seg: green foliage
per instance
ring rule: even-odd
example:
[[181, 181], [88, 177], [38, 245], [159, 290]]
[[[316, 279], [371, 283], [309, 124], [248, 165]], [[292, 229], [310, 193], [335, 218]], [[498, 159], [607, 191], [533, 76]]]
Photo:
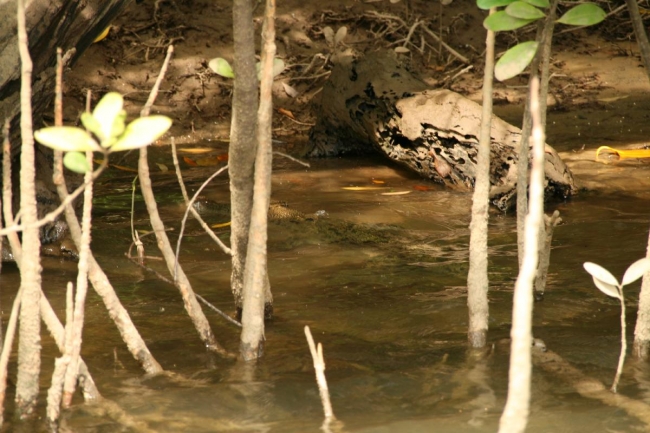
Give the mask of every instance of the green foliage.
[[495, 66], [495, 76], [498, 80], [503, 81], [518, 75], [528, 66], [534, 57], [538, 49], [539, 43], [535, 41], [528, 41], [517, 45], [508, 50], [498, 61]]
[[547, 0], [524, 0], [525, 2], [537, 7], [542, 8], [546, 8], [550, 7], [550, 2]]
[[565, 13], [557, 22], [564, 24], [578, 26], [590, 26], [599, 23], [605, 19], [606, 14], [602, 8], [595, 4], [591, 3], [584, 3], [576, 6]]
[[522, 19], [508, 14], [507, 10], [499, 11], [488, 16], [484, 21], [484, 27], [495, 32], [514, 30], [532, 23], [535, 19]]
[[[215, 58], [209, 61], [208, 65], [211, 70], [217, 74], [226, 78], [234, 78], [234, 72], [229, 62], [222, 58]], [[279, 75], [285, 68], [285, 64], [282, 60], [278, 58], [274, 58], [273, 65], [273, 77]], [[260, 62], [257, 62], [256, 67], [257, 75], [259, 81], [261, 72], [261, 66]], [[337, 32], [337, 35], [341, 32]], [[344, 33], [342, 37], [345, 37]]]
[[228, 61], [222, 58], [215, 58], [209, 61], [208, 65], [211, 70], [217, 74], [226, 78], [234, 78], [234, 72], [231, 66]]
[[545, 14], [538, 8], [530, 4], [523, 1], [515, 1], [506, 7], [505, 11], [507, 15], [517, 18], [527, 20], [536, 20], [545, 17]]
[[[544, 9], [548, 8], [550, 4], [548, 0], [477, 0], [477, 6], [481, 9], [507, 6], [503, 9], [487, 16], [483, 23], [485, 28], [494, 32], [516, 30], [546, 16]], [[533, 59], [538, 47], [536, 42], [529, 41], [516, 45], [508, 50], [495, 65], [495, 75], [498, 80], [502, 81], [513, 77], [521, 73]], [[570, 25], [585, 26], [596, 24], [602, 21], [606, 15], [602, 8], [592, 3], [581, 3], [567, 11], [557, 22]]]
[[[109, 92], [100, 100], [92, 113], [82, 113], [81, 120], [87, 131], [79, 128], [62, 126], [42, 128], [34, 133], [35, 139], [42, 144], [56, 150], [67, 152], [64, 158], [64, 164], [68, 169], [80, 173], [84, 173], [91, 169], [82, 152], [92, 151], [107, 154], [114, 152], [139, 148], [148, 145], [160, 137], [170, 128], [172, 121], [168, 117], [157, 115], [137, 119], [126, 126], [126, 112], [123, 108], [123, 97], [115, 92]], [[98, 143], [92, 135], [98, 139]]]
[[75, 151], [65, 153], [63, 161], [64, 165], [70, 170], [77, 173], [84, 174], [90, 170], [92, 170], [86, 158], [85, 154]]
[[491, 9], [493, 7], [499, 7], [506, 6], [514, 2], [516, 0], [477, 0], [477, 5], [480, 9], [487, 10]]

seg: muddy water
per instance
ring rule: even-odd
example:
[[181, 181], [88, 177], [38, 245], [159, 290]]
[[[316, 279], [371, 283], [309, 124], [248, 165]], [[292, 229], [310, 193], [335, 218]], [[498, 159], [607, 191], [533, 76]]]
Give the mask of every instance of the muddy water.
[[[154, 355], [171, 376], [146, 378], [123, 346], [100, 301], [94, 294], [88, 300], [83, 354], [102, 393], [120, 405], [135, 426], [128, 428], [93, 406], [77, 405], [63, 420], [64, 431], [85, 432], [138, 431], [138, 424], [157, 432], [295, 432], [318, 431], [323, 416], [303, 327], [309, 324], [317, 341], [323, 342], [333, 409], [350, 432], [495, 432], [507, 392], [508, 346], [497, 343], [508, 336], [512, 292], [516, 271], [515, 221], [512, 215], [493, 213], [490, 222], [490, 340], [496, 343], [489, 358], [476, 364], [465, 353], [467, 318], [465, 295], [470, 195], [461, 191], [441, 190], [377, 159], [316, 160], [308, 170], [286, 161], [277, 161], [273, 184], [275, 198], [304, 213], [325, 210], [331, 220], [342, 219], [391, 233], [390, 243], [351, 244], [289, 224], [270, 225], [269, 263], [277, 318], [266, 327], [266, 354], [256, 370], [207, 355], [202, 347], [173, 288], [131, 265], [123, 256], [129, 245], [131, 174], [113, 170], [98, 188], [93, 248]], [[535, 334], [552, 350], [587, 374], [609, 385], [614, 375], [619, 349], [619, 305], [595, 290], [581, 263], [590, 260], [607, 266], [616, 276], [645, 252], [648, 229], [650, 172], [648, 166], [635, 163], [604, 166], [593, 162], [594, 147], [574, 154], [568, 146], [563, 154], [590, 190], [567, 202], [552, 205], [561, 211], [565, 224], [557, 227], [546, 299], [535, 305]], [[642, 424], [622, 411], [579, 396], [569, 383], [537, 369], [534, 374], [530, 432], [642, 431]], [[227, 312], [231, 310], [228, 259], [191, 223], [181, 250], [181, 259], [196, 291]], [[159, 172], [153, 176], [164, 220], [177, 230], [183, 210], [173, 175]], [[57, 311], [63, 311], [63, 286], [76, 273], [73, 263], [45, 260], [45, 287]], [[650, 368], [629, 361], [618, 390], [637, 399], [647, 396]], [[230, 351], [237, 352], [239, 331], [208, 311], [216, 336]], [[18, 277], [15, 268], [3, 267], [2, 305], [6, 315]], [[204, 193], [210, 200], [227, 202], [227, 180], [218, 178]], [[639, 283], [628, 289], [628, 331], [632, 336]], [[46, 335], [43, 386], [49, 382], [54, 346]], [[196, 189], [212, 168], [186, 170], [190, 188]], [[146, 231], [148, 227], [140, 197], [136, 197], [135, 226]], [[384, 181], [385, 190], [345, 191], [344, 186], [377, 186], [372, 180]], [[154, 241], [145, 240], [148, 254], [156, 255]], [[387, 196], [381, 193], [409, 190], [410, 194]], [[150, 266], [162, 269], [160, 262], [149, 260]], [[428, 185], [429, 191], [413, 189], [418, 185]]]

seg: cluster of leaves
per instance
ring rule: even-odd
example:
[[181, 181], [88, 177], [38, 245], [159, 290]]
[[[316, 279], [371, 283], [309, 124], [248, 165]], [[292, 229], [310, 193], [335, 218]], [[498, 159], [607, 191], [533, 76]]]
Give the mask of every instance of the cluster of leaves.
[[[488, 10], [492, 8], [506, 7], [490, 15], [484, 20], [484, 27], [495, 32], [515, 30], [546, 17], [546, 11], [550, 6], [549, 0], [477, 0], [477, 6], [481, 9]], [[495, 75], [498, 80], [502, 81], [513, 77], [519, 74], [530, 64], [536, 53], [539, 45], [539, 41], [526, 41], [518, 44], [511, 48], [500, 58], [495, 67]], [[589, 26], [601, 22], [606, 16], [605, 11], [594, 3], [581, 3], [568, 10], [555, 22], [563, 24], [578, 26]]]
[[109, 92], [99, 102], [92, 113], [86, 112], [82, 114], [81, 121], [86, 130], [75, 127], [63, 126], [47, 127], [34, 132], [35, 139], [42, 144], [55, 150], [66, 152], [63, 162], [68, 169], [78, 173], [86, 173], [91, 169], [83, 152], [99, 152], [105, 155], [116, 152], [140, 148], [150, 144], [163, 135], [170, 128], [172, 121], [168, 116], [156, 115], [139, 118], [126, 125], [126, 112], [123, 108], [123, 98], [119, 93]]

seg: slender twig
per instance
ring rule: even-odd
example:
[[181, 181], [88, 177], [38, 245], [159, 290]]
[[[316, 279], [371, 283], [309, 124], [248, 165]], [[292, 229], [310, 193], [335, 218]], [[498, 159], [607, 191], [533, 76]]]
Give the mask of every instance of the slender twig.
[[238, 321], [232, 318], [208, 301], [205, 298], [198, 294], [195, 294], [198, 299], [205, 305], [231, 323], [241, 328], [242, 324]]
[[[49, 223], [54, 222], [59, 215], [65, 210], [66, 206], [70, 205], [84, 190], [88, 183], [87, 181], [81, 185], [73, 192], [67, 196], [57, 208], [47, 214], [42, 218], [32, 223], [14, 224], [5, 228], [0, 231], [0, 236], [21, 231], [25, 231], [26, 229], [39, 228]], [[90, 182], [94, 181], [101, 175], [108, 165], [108, 158], [105, 157], [101, 162], [97, 169], [93, 172]]]
[[[65, 374], [63, 400], [62, 403], [65, 408], [70, 407], [76, 386], [81, 347], [83, 329], [85, 314], [85, 303], [88, 285], [89, 259], [91, 232], [91, 218], [93, 191], [92, 173], [88, 172], [85, 176], [85, 179], [88, 184], [84, 194], [84, 202], [82, 214], [81, 237], [79, 249], [79, 257], [76, 292], [74, 306], [74, 316], [72, 326], [72, 340], [69, 353], [70, 359], [68, 367]], [[86, 158], [87, 162], [92, 168], [92, 152], [86, 152]]]
[[[190, 206], [190, 202], [182, 176], [176, 150], [175, 141], [173, 136], [171, 140], [173, 162], [178, 180], [186, 207], [189, 209], [193, 216], [200, 224], [205, 231], [218, 245], [224, 253], [231, 255], [232, 253], [231, 249], [225, 245], [203, 219], [193, 206]], [[176, 262], [175, 267], [177, 266], [178, 260], [179, 250], [177, 246], [176, 255]], [[179, 239], [179, 246], [182, 235], [182, 230]]]
[[430, 36], [446, 49], [455, 57], [464, 63], [468, 64], [471, 62], [466, 57], [459, 53], [446, 43], [437, 35], [430, 29], [426, 26], [422, 25], [421, 28]]
[[[96, 261], [90, 250], [88, 256], [89, 272], [88, 276], [96, 292], [102, 299], [111, 318], [118, 329], [122, 338], [131, 354], [141, 365], [148, 374], [156, 374], [161, 372], [162, 368], [150, 352], [126, 310], [117, 296], [113, 287], [100, 266]], [[68, 195], [68, 189], [63, 171], [62, 152], [54, 151], [53, 175], [52, 177], [61, 201], [65, 202]], [[55, 126], [62, 126], [62, 98], [63, 66], [66, 59], [71, 53], [70, 49], [63, 58], [57, 57], [57, 84], [55, 91]], [[73, 207], [70, 205], [65, 207], [65, 215], [70, 235], [78, 250], [81, 248], [81, 228]], [[90, 93], [87, 97], [87, 105], [86, 110], [90, 112]]]
[[330, 431], [330, 425], [334, 423], [339, 424], [333, 412], [327, 383], [325, 375], [325, 364], [322, 344], [320, 343], [316, 346], [312, 335], [309, 326], [305, 326], [304, 331], [310, 350], [313, 361], [316, 377], [318, 387], [325, 418], [322, 427], [323, 431]]
[[[203, 190], [211, 181], [228, 168], [228, 164], [224, 166], [210, 176], [207, 180], [203, 182], [192, 197], [187, 203], [185, 212], [181, 223], [181, 227], [178, 238], [176, 247], [174, 265], [174, 280], [178, 282], [178, 268], [179, 264], [178, 260], [180, 252], [180, 248], [183, 236], [188, 215], [190, 211], [198, 213], [194, 208], [194, 203]], [[230, 249], [221, 244], [228, 254], [230, 253]], [[208, 227], [209, 232], [216, 236]], [[203, 224], [207, 227], [207, 224]]]
[[141, 117], [145, 117], [149, 115], [151, 107], [156, 99], [160, 86], [164, 78], [174, 50], [173, 45], [169, 45], [167, 50], [167, 54], [157, 78], [147, 100], [140, 113]]
[[285, 153], [277, 151], [274, 151], [273, 154], [276, 155], [281, 156], [295, 162], [308, 168], [310, 168], [311, 167], [309, 163], [303, 161], [289, 155]]
[[14, 300], [8, 323], [2, 351], [0, 355], [0, 425], [2, 425], [4, 417], [4, 402], [6, 395], [7, 380], [9, 356], [10, 356], [14, 340], [20, 305], [21, 301], [22, 289], [19, 289]]
[[[169, 272], [176, 275], [179, 290], [183, 299], [184, 306], [206, 348], [225, 357], [231, 356], [217, 341], [204, 314], [187, 277], [180, 267], [176, 273], [174, 268], [175, 256], [168, 237], [165, 232], [165, 227], [158, 211], [158, 207], [154, 196], [147, 157], [148, 153], [147, 148], [143, 147], [140, 151], [138, 170], [142, 195], [149, 214], [150, 222], [154, 230], [158, 245], [165, 260]], [[159, 75], [149, 97], [147, 102], [141, 111], [141, 116], [147, 116], [169, 64], [174, 47], [170, 46]]]
[[65, 379], [65, 374], [70, 362], [70, 354], [72, 347], [73, 309], [74, 311], [73, 294], [73, 287], [72, 282], [68, 282], [66, 293], [66, 314], [65, 335], [65, 349], [62, 356], [55, 359], [55, 367], [52, 376], [51, 386], [48, 391], [47, 400], [47, 419], [50, 424], [54, 426], [59, 417], [61, 404], [63, 387]]
[[530, 107], [533, 127], [532, 132], [533, 157], [531, 172], [529, 208], [525, 223], [524, 255], [516, 283], [513, 299], [510, 360], [507, 403], [500, 420], [499, 432], [524, 432], [527, 424], [530, 409], [531, 363], [533, 284], [538, 264], [538, 256], [539, 226], [543, 224], [544, 174], [545, 153], [544, 148], [545, 139], [539, 109], [539, 78], [533, 78], [531, 85]]

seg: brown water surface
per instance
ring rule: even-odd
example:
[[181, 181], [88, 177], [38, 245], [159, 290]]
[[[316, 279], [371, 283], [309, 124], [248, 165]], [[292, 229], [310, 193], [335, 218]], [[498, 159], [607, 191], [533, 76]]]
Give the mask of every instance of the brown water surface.
[[[255, 369], [209, 356], [199, 342], [175, 289], [130, 264], [123, 256], [130, 243], [131, 174], [114, 171], [98, 185], [92, 247], [157, 360], [173, 375], [147, 379], [125, 349], [99, 298], [93, 294], [88, 301], [83, 354], [102, 393], [117, 403], [131, 419], [157, 432], [317, 432], [323, 416], [303, 327], [309, 324], [316, 340], [323, 343], [333, 408], [350, 432], [495, 432], [507, 392], [508, 345], [496, 344], [490, 356], [481, 363], [469, 360], [466, 353], [466, 282], [470, 193], [441, 189], [379, 159], [315, 160], [309, 170], [284, 160], [276, 160], [272, 197], [305, 214], [325, 210], [330, 220], [348, 220], [390, 234], [390, 243], [349, 244], [305, 229], [299, 224], [270, 224], [269, 268], [275, 300], [276, 318], [266, 328], [266, 354]], [[648, 229], [650, 167], [637, 163], [607, 166], [593, 162], [594, 148], [576, 153], [569, 150], [562, 154], [590, 190], [552, 208], [560, 209], [564, 223], [556, 231], [546, 299], [535, 305], [535, 336], [586, 374], [609, 385], [614, 375], [619, 349], [619, 304], [598, 292], [581, 266], [585, 260], [605, 265], [618, 277], [628, 264], [645, 255]], [[623, 411], [579, 396], [570, 384], [535, 369], [529, 432], [641, 431], [644, 426]], [[515, 219], [494, 211], [490, 221], [490, 341], [496, 343], [509, 335], [512, 292], [516, 275]], [[224, 310], [232, 312], [228, 258], [190, 223], [181, 250], [181, 261], [196, 291]], [[80, 403], [63, 420], [64, 431], [85, 432], [139, 431]], [[154, 174], [159, 206], [174, 241], [183, 211], [180, 192], [171, 173]], [[62, 312], [64, 282], [75, 279], [74, 263], [45, 260], [44, 288], [58, 312]], [[647, 400], [649, 368], [629, 360], [619, 389], [622, 394]], [[238, 330], [207, 310], [217, 338], [232, 352], [238, 351]], [[4, 266], [2, 304], [7, 313], [17, 283], [17, 270]], [[43, 389], [48, 386], [55, 351], [50, 338], [44, 335]], [[209, 199], [225, 203], [228, 199], [227, 179], [219, 177], [205, 192]], [[639, 283], [627, 289], [629, 339], [633, 330]], [[195, 190], [214, 168], [197, 168], [185, 172], [191, 189]], [[149, 230], [141, 198], [136, 195], [136, 228]], [[386, 190], [346, 191], [345, 186], [373, 186], [373, 179], [385, 182]], [[145, 241], [148, 254], [157, 255], [153, 239]], [[382, 196], [385, 191], [411, 191], [407, 195]], [[414, 190], [415, 185], [428, 185], [429, 191]], [[162, 263], [148, 261], [151, 266], [163, 270]]]

